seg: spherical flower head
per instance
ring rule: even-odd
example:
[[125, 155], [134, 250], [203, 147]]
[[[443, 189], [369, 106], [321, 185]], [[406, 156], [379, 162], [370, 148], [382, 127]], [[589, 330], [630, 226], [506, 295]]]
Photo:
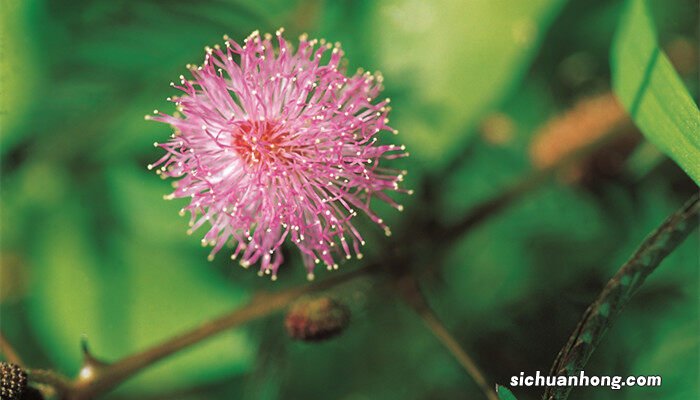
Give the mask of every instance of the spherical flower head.
[[377, 135], [383, 131], [398, 133], [388, 125], [389, 99], [375, 100], [382, 89], [382, 76], [360, 72], [348, 77], [341, 65], [343, 53], [339, 46], [301, 36], [296, 51], [279, 30], [275, 37], [253, 33], [241, 45], [224, 36], [226, 47], [207, 48], [203, 66], [188, 66], [193, 80], [180, 76], [180, 84], [170, 84], [184, 93], [170, 99], [179, 111], [172, 115], [157, 112], [146, 118], [171, 124], [175, 132], [167, 143], [154, 143], [167, 153], [150, 167], [165, 177], [177, 178], [174, 192], [165, 198], [191, 198], [180, 214], [191, 213], [190, 233], [204, 225], [209, 227], [201, 244], [213, 246], [210, 259], [229, 242], [235, 246], [231, 259], [239, 258], [244, 268], [259, 262], [261, 274], [270, 274], [273, 280], [283, 260], [280, 247], [288, 239], [299, 248], [310, 280], [316, 264], [324, 263], [328, 269], [338, 269], [338, 258], [362, 257], [360, 247], [366, 243], [351, 221], [361, 212], [390, 234], [389, 228], [370, 208], [371, 199], [377, 198], [402, 211], [402, 207], [387, 195], [387, 191], [409, 192], [398, 187], [406, 172], [380, 167], [380, 160], [408, 156], [403, 146], [378, 144]]

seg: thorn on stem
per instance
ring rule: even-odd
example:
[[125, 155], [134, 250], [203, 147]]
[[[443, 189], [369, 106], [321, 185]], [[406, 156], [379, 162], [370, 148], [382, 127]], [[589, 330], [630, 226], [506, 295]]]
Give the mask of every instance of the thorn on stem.
[[88, 382], [94, 380], [101, 370], [105, 369], [109, 364], [98, 359], [93, 356], [89, 349], [88, 340], [86, 335], [82, 335], [80, 340], [81, 344], [81, 348], [83, 355], [83, 362], [76, 381]]

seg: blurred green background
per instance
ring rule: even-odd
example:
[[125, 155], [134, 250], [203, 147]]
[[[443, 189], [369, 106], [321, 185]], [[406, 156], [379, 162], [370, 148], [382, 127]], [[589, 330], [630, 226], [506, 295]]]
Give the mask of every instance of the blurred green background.
[[[183, 201], [163, 202], [171, 186], [144, 168], [161, 153], [150, 144], [170, 135], [169, 127], [142, 119], [154, 108], [173, 111], [164, 98], [174, 93], [168, 83], [185, 71], [185, 63], [201, 63], [204, 46], [222, 42], [223, 33], [239, 41], [255, 29], [271, 32], [284, 25], [289, 39], [301, 33], [342, 42], [352, 69], [382, 70], [393, 107], [392, 123], [413, 157], [394, 164], [409, 170], [407, 186], [418, 191], [405, 208], [447, 223], [537, 168], [543, 156], [531, 145], [561, 113], [610, 89], [609, 49], [623, 6], [623, 1], [581, 0], [391, 0], [379, 1], [284, 0], [1, 1], [1, 211], [0, 328], [30, 365], [75, 374], [80, 364], [79, 339], [85, 334], [95, 354], [110, 361], [146, 347], [246, 302], [256, 290], [272, 290], [303, 283], [306, 277], [297, 254], [292, 250], [275, 284], [241, 268], [222, 255], [209, 264], [197, 238], [185, 235], [187, 221], [176, 216]], [[588, 304], [649, 231], [697, 189], [681, 170], [634, 134], [541, 187], [443, 252], [439, 273], [422, 284], [438, 313], [493, 381], [507, 384], [511, 375], [547, 370]], [[297, 343], [287, 337], [279, 314], [226, 333], [155, 366], [108, 396], [113, 399], [302, 399], [474, 399], [482, 396], [470, 378], [403, 304], [365, 278], [332, 293], [353, 309], [352, 323], [341, 337], [319, 344]], [[606, 337], [586, 370], [589, 375], [662, 375], [661, 388], [575, 389], [571, 399], [699, 399], [700, 310], [698, 236], [696, 232], [655, 272]], [[697, 102], [697, 1], [650, 1], [660, 41]], [[546, 149], [573, 139], [565, 133], [603, 121], [610, 109], [590, 107], [588, 113], [572, 114]], [[365, 222], [370, 256], [393, 246], [378, 229]], [[441, 183], [436, 198], [424, 203], [420, 188], [438, 176]], [[410, 229], [397, 213], [385, 207], [380, 213], [397, 230]], [[542, 389], [514, 390], [519, 399], [538, 398]], [[349, 269], [363, 262], [354, 260], [341, 267]], [[318, 271], [318, 279], [339, 272]]]

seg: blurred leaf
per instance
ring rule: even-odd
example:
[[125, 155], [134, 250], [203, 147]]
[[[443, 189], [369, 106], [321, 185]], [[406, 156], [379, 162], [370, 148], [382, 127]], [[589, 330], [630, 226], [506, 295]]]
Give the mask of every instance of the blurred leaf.
[[377, 2], [372, 25], [376, 56], [380, 67], [385, 74], [387, 87], [408, 92], [414, 100], [405, 102], [395, 101], [393, 115], [396, 120], [392, 125], [402, 131], [409, 149], [424, 160], [435, 161], [445, 160], [451, 149], [475, 123], [477, 119], [507, 92], [522, 77], [531, 58], [550, 22], [565, 1], [559, 0], [537, 0], [524, 2], [481, 0], [466, 2], [455, 0], [428, 2], [413, 0], [392, 0], [385, 2]]
[[[700, 352], [700, 341], [697, 320], [688, 320], [688, 313], [697, 312], [697, 307], [676, 307], [672, 315], [665, 315], [662, 321], [654, 321], [647, 331], [646, 339], [644, 345], [648, 350], [641, 354], [631, 367], [631, 373], [640, 376], [660, 375], [662, 379], [662, 387], [654, 388], [655, 398], [662, 398], [668, 400], [677, 400], [698, 398], [700, 391], [696, 385], [687, 384], [700, 375], [700, 367], [697, 356]], [[630, 392], [630, 398], [637, 398], [650, 389], [638, 388]], [[690, 297], [687, 301], [693, 301]]]
[[[187, 246], [191, 244], [190, 248], [199, 247], [199, 240], [186, 234], [188, 228], [187, 219], [179, 216], [178, 211], [188, 203], [186, 199], [178, 199], [171, 201], [165, 201], [162, 197], [173, 190], [169, 182], [162, 181], [155, 173], [147, 171], [145, 167], [140, 172], [133, 167], [111, 168], [106, 175], [110, 200], [113, 201], [113, 210], [117, 213], [125, 231], [129, 233], [131, 238], [146, 241], [151, 244]], [[200, 251], [201, 260], [206, 260], [206, 251]]]
[[[571, 258], [572, 250], [583, 248], [599, 248], [596, 244], [606, 225], [592, 202], [569, 189], [552, 186], [533, 193], [457, 242], [455, 248], [447, 251], [443, 273], [446, 287], [441, 295], [447, 298], [447, 303], [454, 313], [469, 318], [489, 315], [514, 301], [523, 301], [531, 296], [533, 292], [567, 284], [596, 260], [596, 252], [589, 251]], [[464, 298], [459, 303], [448, 299]], [[537, 277], [547, 276], [546, 283]]]
[[15, 173], [2, 177], [2, 183], [0, 187], [0, 196], [2, 203], [0, 210], [0, 234], [3, 250], [10, 248], [15, 251], [24, 252], [32, 243], [37, 230], [42, 228], [44, 222], [41, 216], [48, 212], [60, 209], [61, 203], [67, 192], [73, 189], [68, 171], [60, 165], [49, 160], [33, 160]]
[[[158, 4], [154, 2], [127, 2], [120, 8], [97, 11], [93, 9], [105, 5], [98, 3], [86, 6], [85, 13], [98, 13], [98, 18], [79, 18], [77, 27], [81, 30], [93, 30], [96, 34], [82, 40], [72, 55], [75, 61], [79, 60], [90, 67], [108, 70], [121, 75], [125, 75], [141, 81], [151, 78], [174, 80], [178, 74], [163, 78], [163, 72], [169, 70], [176, 66], [185, 73], [185, 63], [201, 63], [204, 57], [204, 46], [224, 43], [221, 35], [228, 33], [235, 36], [246, 35], [260, 26], [261, 18], [243, 6], [222, 1], [205, 0], [194, 5], [183, 2], [177, 2]], [[168, 45], [175, 40], [176, 44]]]
[[652, 21], [644, 0], [630, 0], [617, 32], [612, 51], [613, 84], [615, 91], [637, 125], [650, 141], [656, 145], [666, 154], [677, 162], [696, 183], [700, 183], [700, 112], [666, 56], [658, 46]]
[[517, 400], [516, 398], [510, 390], [503, 386], [499, 385], [497, 385], [497, 392], [499, 399], [500, 400]]
[[[30, 307], [31, 321], [47, 352], [62, 371], [73, 375], [80, 366], [79, 338], [86, 334], [94, 354], [107, 360], [114, 360], [150, 346], [244, 303], [247, 298], [246, 291], [231, 286], [219, 278], [200, 257], [174, 247], [163, 247], [147, 238], [127, 236], [113, 237], [106, 252], [99, 252], [85, 228], [88, 216], [79, 210], [77, 198], [67, 198], [60, 213], [53, 213], [44, 220], [43, 227], [35, 236], [34, 277], [34, 295]], [[243, 330], [224, 334], [169, 358], [150, 369], [126, 386], [126, 390], [151, 391], [178, 388], [209, 382], [246, 371], [250, 365], [252, 343]], [[100, 235], [111, 235], [108, 229]]]
[[17, 0], [7, 0], [0, 3], [0, 35], [2, 43], [0, 50], [0, 75], [2, 80], [0, 86], [0, 152], [5, 153], [17, 139], [22, 132], [20, 127], [25, 124], [23, 120], [28, 114], [41, 92], [38, 88], [41, 84], [39, 77], [42, 64], [35, 62], [34, 46], [36, 34], [27, 23], [27, 15], [30, 11], [29, 2]]
[[660, 152], [656, 146], [649, 142], [645, 141], [638, 146], [626, 162], [626, 170], [636, 179], [641, 179], [649, 173], [666, 159], [663, 153]]

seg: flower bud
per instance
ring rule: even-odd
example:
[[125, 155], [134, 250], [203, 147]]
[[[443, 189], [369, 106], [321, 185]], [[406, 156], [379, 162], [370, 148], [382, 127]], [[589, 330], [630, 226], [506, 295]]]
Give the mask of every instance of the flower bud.
[[290, 337], [294, 339], [311, 342], [325, 340], [337, 335], [343, 331], [348, 325], [350, 318], [350, 311], [346, 306], [335, 300], [329, 297], [322, 297], [313, 299], [303, 299], [293, 304], [289, 310], [285, 319], [285, 327]]

